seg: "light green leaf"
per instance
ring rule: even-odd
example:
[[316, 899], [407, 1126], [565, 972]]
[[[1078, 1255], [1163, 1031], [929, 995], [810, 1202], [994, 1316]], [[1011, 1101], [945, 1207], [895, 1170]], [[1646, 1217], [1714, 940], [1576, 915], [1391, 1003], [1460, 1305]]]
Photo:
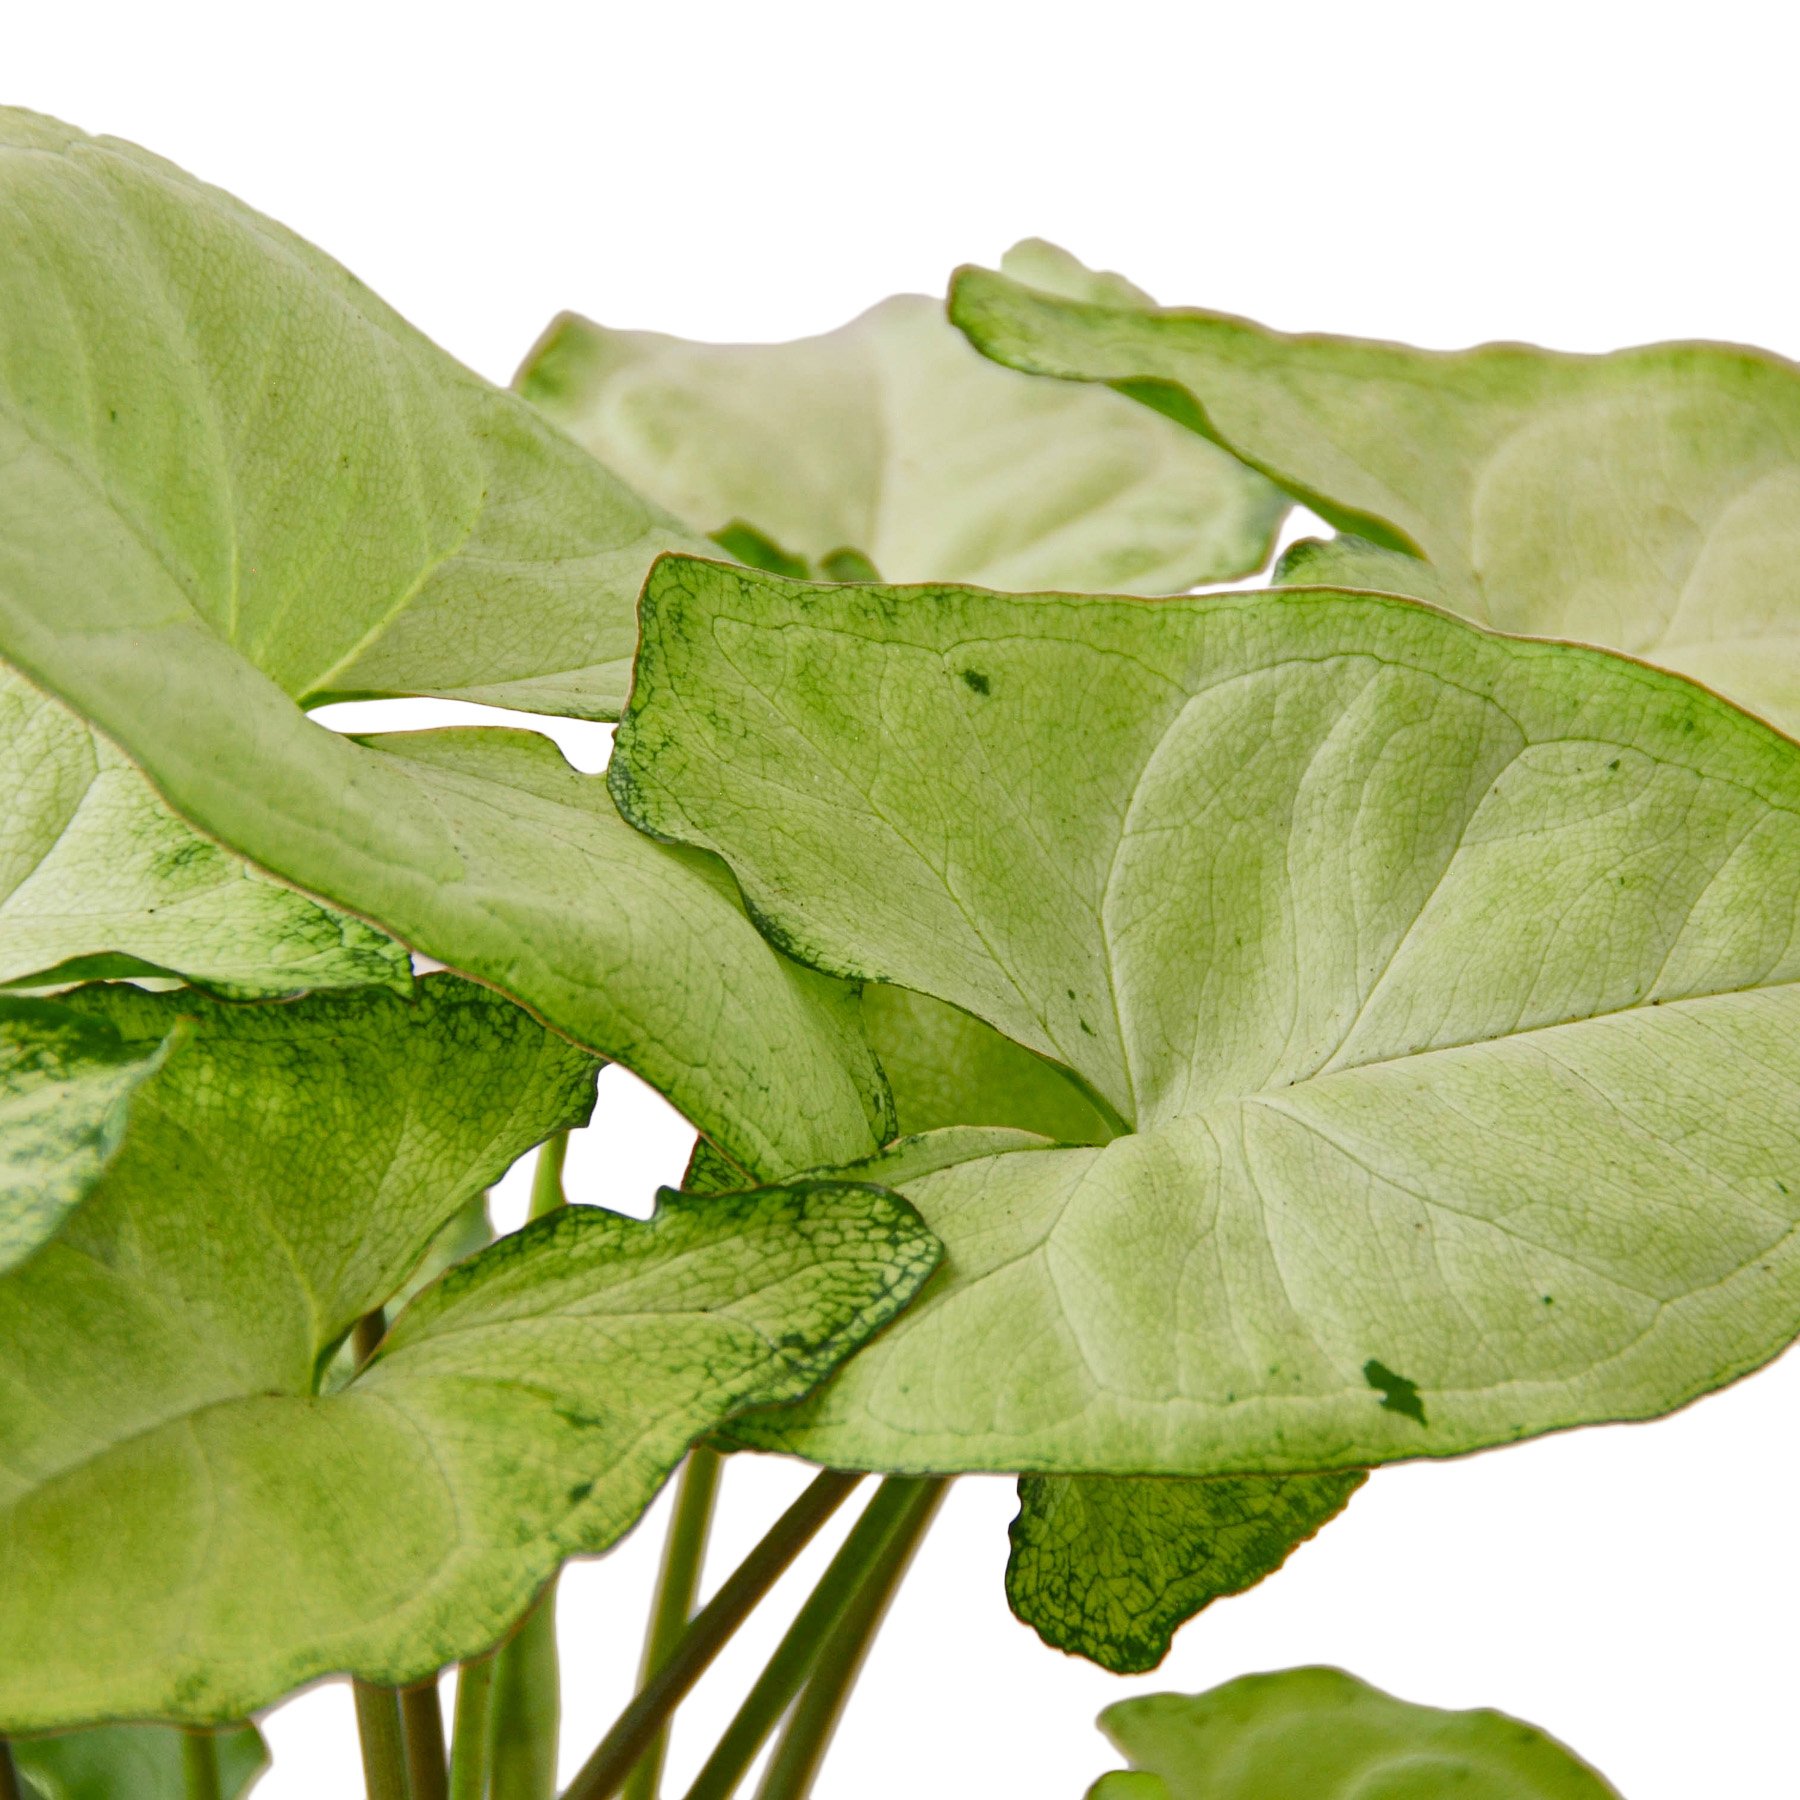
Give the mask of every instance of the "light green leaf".
[[377, 694], [432, 694], [587, 717], [612, 717], [629, 677], [635, 594], [650, 560], [685, 534], [516, 399], [480, 380], [423, 338], [331, 259], [232, 198], [134, 146], [11, 109], [0, 113], [0, 202], [8, 253], [0, 265], [0, 439], [9, 473], [0, 513], [5, 585], [61, 586], [71, 620], [114, 625], [125, 612], [156, 638], [201, 633], [229, 647], [303, 703]]
[[1146, 1772], [1116, 1769], [1103, 1775], [1089, 1788], [1086, 1800], [1171, 1800], [1170, 1790], [1159, 1776]]
[[[113, 1725], [17, 1742], [12, 1749], [29, 1794], [47, 1800], [189, 1800], [183, 1769], [182, 1732], [160, 1725]], [[217, 1733], [213, 1742], [219, 1769], [221, 1800], [238, 1800], [269, 1765], [268, 1748], [253, 1725]]]
[[[771, 345], [708, 345], [647, 332], [613, 330], [567, 314], [548, 329], [518, 375], [519, 391], [643, 491], [750, 563], [784, 573], [873, 579], [869, 564], [888, 580], [954, 579], [990, 585], [1165, 593], [1261, 567], [1286, 504], [1268, 483], [1226, 454], [1109, 395], [1036, 384], [985, 362], [946, 323], [940, 301], [900, 295], [823, 337]], [[1038, 252], [1099, 283], [1063, 252], [1040, 245]], [[843, 564], [844, 551], [860, 553], [861, 570]], [[768, 551], [805, 562], [784, 568]]]
[[870, 985], [863, 993], [863, 1018], [869, 1039], [889, 1079], [900, 1134], [913, 1135], [953, 1125], [1008, 1125], [1063, 1143], [1100, 1143], [1114, 1135], [1114, 1128], [1066, 1070], [1013, 1042], [971, 1014], [920, 993], [887, 985]]
[[1155, 308], [1155, 303], [1151, 296], [1119, 273], [1091, 269], [1065, 249], [1040, 238], [1027, 238], [1015, 244], [1001, 259], [1001, 273], [1034, 288], [1072, 299], [1126, 307]]
[[1344, 530], [1430, 560], [1443, 597], [1473, 618], [1503, 630], [1586, 641], [1629, 652], [1712, 685], [1790, 731], [1800, 727], [1800, 370], [1770, 353], [1716, 344], [1667, 344], [1583, 357], [1506, 344], [1448, 354], [1365, 340], [1279, 334], [1231, 316], [1062, 297], [986, 271], [963, 270], [952, 288], [951, 315], [980, 349], [1013, 369], [1110, 384], [1232, 450]]
[[1494, 637], [1407, 601], [1304, 590], [1153, 602], [802, 586], [723, 565], [669, 560], [648, 585], [635, 697], [612, 762], [615, 793], [646, 827], [724, 853], [766, 929], [829, 972], [929, 991], [1078, 1073], [1129, 1129], [1104, 1146], [989, 1151], [928, 1172], [867, 1170], [909, 1195], [949, 1248], [944, 1278], [836, 1380], [791, 1414], [741, 1431], [839, 1466], [1147, 1475], [1307, 1472], [1464, 1451], [1586, 1421], [1658, 1415], [1768, 1360], [1800, 1331], [1800, 748], [1687, 682], [1589, 649]]
[[156, 1041], [178, 1011], [192, 1017], [191, 1038], [136, 1098], [127, 1139], [106, 1174], [58, 1236], [0, 1282], [0, 1708], [0, 1730], [22, 1734], [111, 1716], [230, 1721], [334, 1669], [401, 1683], [492, 1645], [565, 1556], [604, 1549], [634, 1521], [693, 1438], [744, 1406], [792, 1400], [912, 1295], [938, 1251], [905, 1203], [871, 1188], [832, 1182], [703, 1201], [668, 1199], [649, 1224], [588, 1208], [563, 1208], [451, 1269], [404, 1310], [369, 1363], [339, 1392], [321, 1393], [320, 1373], [351, 1322], [389, 1298], [443, 1222], [546, 1132], [578, 1123], [591, 1102], [594, 1061], [496, 996], [450, 977], [431, 977], [412, 1006], [380, 994], [244, 1008], [120, 989], [84, 990], [72, 1000], [136, 1041]]
[[180, 977], [221, 993], [250, 996], [373, 985], [409, 989], [411, 965], [402, 946], [363, 923], [271, 882], [181, 822], [128, 760], [59, 704], [0, 666], [0, 789], [8, 796], [0, 824], [0, 984], [45, 986], [91, 978], [152, 975]]
[[[1614, 1788], [1568, 1749], [1536, 1728], [1490, 1710], [1446, 1711], [1400, 1701], [1337, 1669], [1313, 1667], [1245, 1677], [1198, 1696], [1146, 1695], [1116, 1703], [1100, 1715], [1101, 1726], [1138, 1770], [1161, 1777], [1170, 1800], [1342, 1800], [1461, 1800], [1620, 1800]], [[1119, 1800], [1138, 1791], [1118, 1786]]]
[[121, 747], [183, 819], [282, 880], [379, 926], [414, 950], [500, 988], [582, 1043], [629, 1066], [757, 1173], [858, 1157], [889, 1134], [886, 1094], [849, 1003], [768, 953], [717, 865], [651, 845], [616, 819], [601, 782], [576, 777], [545, 742], [523, 734], [457, 733], [354, 743], [308, 721], [295, 702], [350, 691], [418, 691], [602, 713], [619, 697], [634, 638], [634, 589], [664, 525], [523, 402], [481, 384], [411, 332], [342, 271], [266, 221], [131, 147], [86, 139], [28, 114], [0, 113], [0, 461], [0, 653]]
[[129, 1098], [160, 1067], [178, 1027], [170, 1019], [170, 1039], [127, 1042], [107, 1021], [49, 1001], [0, 996], [0, 1273], [21, 1261], [56, 1230], [96, 1181], [123, 1139]]
[[1366, 1477], [1359, 1471], [1326, 1474], [1202, 1479], [1091, 1477], [1026, 1477], [1019, 1482], [1020, 1510], [1012, 1524], [1006, 1587], [1012, 1610], [1051, 1646], [1089, 1658], [1115, 1673], [1135, 1673], [1154, 1668], [1169, 1651], [1175, 1629], [1218, 1598], [1245, 1591], [1281, 1567], [1291, 1552], [1338, 1514]]

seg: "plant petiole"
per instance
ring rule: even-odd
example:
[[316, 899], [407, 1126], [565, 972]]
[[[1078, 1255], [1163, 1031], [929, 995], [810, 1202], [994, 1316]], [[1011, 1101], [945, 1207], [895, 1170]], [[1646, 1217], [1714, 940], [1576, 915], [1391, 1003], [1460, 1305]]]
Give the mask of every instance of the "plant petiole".
[[0, 1737], [0, 1800], [24, 1800], [23, 1789], [9, 1741], [4, 1737]]
[[[685, 1461], [677, 1483], [640, 1670], [640, 1686], [653, 1678], [667, 1661], [693, 1613], [723, 1460], [718, 1451], [696, 1444]], [[656, 1800], [668, 1738], [667, 1726], [658, 1729], [624, 1786], [625, 1800]]]
[[448, 1792], [444, 1729], [438, 1682], [435, 1676], [398, 1690], [398, 1699], [412, 1800], [447, 1800]]
[[216, 1742], [213, 1733], [204, 1729], [184, 1729], [182, 1733], [182, 1752], [184, 1800], [221, 1800], [221, 1784]]
[[490, 1704], [495, 1658], [493, 1653], [463, 1662], [458, 1672], [449, 1781], [449, 1800], [486, 1800], [490, 1766]]
[[789, 1717], [757, 1791], [757, 1800], [805, 1800], [875, 1636], [948, 1487], [948, 1478], [917, 1479], [902, 1501], [892, 1529], [864, 1583], [818, 1647], [806, 1685]]
[[610, 1800], [680, 1702], [733, 1633], [862, 1478], [858, 1475], [828, 1470], [817, 1475], [690, 1623], [657, 1675], [647, 1682], [618, 1718], [564, 1794], [562, 1800]]
[[413, 1800], [408, 1770], [398, 1690], [358, 1680], [352, 1682], [367, 1800]]
[[806, 1681], [826, 1644], [834, 1640], [844, 1619], [856, 1611], [865, 1587], [878, 1580], [890, 1561], [890, 1549], [917, 1508], [921, 1489], [934, 1495], [941, 1484], [924, 1478], [891, 1477], [884, 1479], [795, 1618], [688, 1791], [686, 1800], [726, 1800], [739, 1786], [759, 1750]]

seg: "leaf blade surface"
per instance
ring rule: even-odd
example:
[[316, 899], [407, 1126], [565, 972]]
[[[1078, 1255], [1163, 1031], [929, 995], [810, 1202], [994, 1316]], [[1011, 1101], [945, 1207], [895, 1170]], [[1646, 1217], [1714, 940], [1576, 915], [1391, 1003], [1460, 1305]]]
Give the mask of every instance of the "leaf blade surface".
[[790, 950], [834, 972], [930, 991], [1075, 1071], [1135, 1129], [1098, 1147], [1010, 1147], [892, 1176], [950, 1247], [947, 1275], [873, 1347], [791, 1416], [739, 1432], [856, 1466], [1132, 1474], [1300, 1473], [1462, 1451], [1595, 1419], [1653, 1416], [1764, 1362], [1795, 1335], [1800, 1141], [1789, 1034], [1800, 1019], [1800, 770], [1786, 741], [1697, 687], [1593, 650], [1497, 638], [1403, 601], [1304, 590], [1147, 603], [931, 590], [815, 589], [717, 565], [667, 562], [648, 589], [638, 694], [614, 757], [614, 790], [634, 819], [727, 855], [756, 915]]

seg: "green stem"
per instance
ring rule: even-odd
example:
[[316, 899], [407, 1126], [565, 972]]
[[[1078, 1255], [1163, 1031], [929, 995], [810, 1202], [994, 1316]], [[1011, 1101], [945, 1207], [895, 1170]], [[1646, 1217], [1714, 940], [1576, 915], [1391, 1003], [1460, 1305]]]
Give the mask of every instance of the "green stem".
[[804, 1683], [825, 1640], [854, 1605], [865, 1584], [883, 1564], [884, 1553], [915, 1502], [919, 1478], [891, 1477], [884, 1480], [802, 1607], [688, 1791], [687, 1800], [724, 1800], [737, 1789], [759, 1750]]
[[[640, 1684], [651, 1680], [665, 1664], [693, 1614], [722, 1463], [719, 1453], [699, 1444], [689, 1454], [678, 1481], [640, 1671]], [[624, 1800], [656, 1800], [668, 1737], [666, 1726], [658, 1730], [624, 1786]]]
[[641, 1688], [565, 1792], [562, 1800], [610, 1800], [673, 1711], [745, 1618], [862, 1478], [826, 1469], [814, 1479], [695, 1617], [656, 1676]]
[[[486, 1740], [490, 1800], [555, 1800], [560, 1717], [560, 1671], [555, 1617], [556, 1579], [554, 1575], [493, 1657]], [[538, 1220], [566, 1204], [562, 1181], [569, 1134], [559, 1131], [538, 1147], [528, 1218]]]
[[546, 1586], [495, 1655], [489, 1729], [490, 1783], [491, 1800], [554, 1800], [560, 1713], [560, 1680], [555, 1615], [556, 1590], [554, 1583]]
[[[352, 1681], [366, 1789], [368, 1800], [413, 1800], [408, 1772], [399, 1691], [357, 1679]], [[352, 1331], [352, 1351], [358, 1369], [372, 1356], [385, 1330], [385, 1313], [380, 1307], [357, 1319]]]
[[17, 1770], [10, 1744], [6, 1738], [0, 1736], [0, 1800], [24, 1800], [22, 1782]]
[[199, 1729], [185, 1729], [182, 1733], [182, 1757], [185, 1800], [221, 1800], [221, 1782], [215, 1737], [210, 1731]]
[[810, 1677], [784, 1729], [758, 1790], [757, 1800], [805, 1800], [884, 1616], [946, 1491], [945, 1478], [921, 1480], [910, 1495], [867, 1581], [819, 1648]]
[[490, 1768], [490, 1703], [495, 1657], [491, 1654], [464, 1662], [458, 1671], [448, 1800], [486, 1800]]
[[545, 1140], [539, 1148], [534, 1170], [528, 1218], [535, 1220], [566, 1203], [563, 1185], [563, 1173], [568, 1147], [568, 1133], [562, 1130]]
[[435, 1676], [399, 1690], [399, 1704], [413, 1800], [448, 1800], [444, 1726], [438, 1681]]
[[356, 1679], [353, 1686], [367, 1800], [412, 1800], [397, 1690]]

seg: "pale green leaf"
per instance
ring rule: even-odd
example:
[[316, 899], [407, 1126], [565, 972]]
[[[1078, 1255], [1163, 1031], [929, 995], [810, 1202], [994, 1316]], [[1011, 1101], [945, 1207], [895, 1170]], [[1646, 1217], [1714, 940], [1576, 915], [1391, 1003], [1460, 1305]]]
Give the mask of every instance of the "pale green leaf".
[[1064, 1143], [1100, 1143], [1114, 1135], [1114, 1128], [1069, 1072], [1007, 1038], [971, 1014], [921, 993], [886, 985], [870, 985], [863, 993], [863, 1018], [868, 1037], [889, 1079], [900, 1134], [912, 1135], [952, 1125], [1007, 1125]]
[[[1568, 1749], [1536, 1728], [1492, 1710], [1446, 1711], [1400, 1701], [1337, 1669], [1314, 1667], [1244, 1677], [1198, 1696], [1152, 1694], [1118, 1702], [1100, 1714], [1102, 1728], [1139, 1771], [1160, 1777], [1171, 1800], [1416, 1800], [1620, 1800], [1614, 1788]], [[1139, 1790], [1121, 1785], [1114, 1790], [1121, 1800]]]
[[[23, 1740], [13, 1746], [15, 1759], [31, 1800], [190, 1800], [183, 1769], [182, 1733], [173, 1727], [141, 1724], [92, 1727], [71, 1733]], [[218, 1733], [213, 1740], [219, 1771], [221, 1800], [238, 1800], [269, 1765], [269, 1753], [259, 1731], [248, 1725]]]
[[866, 1168], [910, 1197], [949, 1247], [944, 1278], [819, 1396], [745, 1433], [840, 1466], [1146, 1475], [1306, 1472], [1463, 1451], [1581, 1422], [1657, 1415], [1763, 1363], [1800, 1331], [1800, 750], [1694, 685], [1592, 649], [1496, 637], [1406, 601], [1303, 590], [1152, 602], [801, 586], [733, 567], [671, 559], [648, 586], [635, 698], [614, 755], [614, 792], [647, 827], [725, 854], [759, 919], [793, 952], [844, 978], [892, 981], [947, 1000], [1078, 1073], [1129, 1129], [1100, 1147], [993, 1150], [926, 1171]]
[[[0, 1273], [19, 1262], [55, 1231], [93, 1185], [122, 1142], [129, 1102], [136, 1089], [160, 1067], [170, 1040], [125, 1040], [107, 1021], [50, 1001], [0, 996]], [[179, 1028], [169, 1020], [171, 1039]]]
[[576, 777], [544, 741], [519, 734], [424, 734], [361, 745], [309, 722], [296, 703], [338, 692], [405, 690], [603, 713], [619, 698], [634, 640], [632, 601], [646, 559], [670, 533], [616, 482], [523, 402], [480, 383], [421, 340], [333, 264], [247, 210], [131, 147], [87, 139], [28, 114], [0, 113], [0, 442], [0, 653], [121, 747], [183, 819], [285, 882], [377, 925], [413, 950], [498, 987], [580, 1042], [629, 1066], [757, 1173], [859, 1156], [889, 1134], [886, 1094], [849, 1003], [768, 953], [716, 864], [653, 846], [616, 819], [601, 782]]
[[1018, 241], [1001, 259], [1001, 271], [1008, 277], [1038, 289], [1073, 299], [1127, 307], [1154, 308], [1155, 302], [1150, 295], [1117, 272], [1091, 269], [1064, 248], [1037, 237]]
[[432, 694], [591, 717], [612, 717], [629, 677], [635, 594], [650, 560], [685, 534], [512, 396], [480, 380], [418, 334], [330, 258], [237, 201], [134, 146], [10, 109], [0, 116], [0, 439], [9, 473], [0, 512], [4, 583], [61, 584], [71, 623], [131, 615], [148, 633], [204, 633], [230, 646], [288, 694], [304, 701], [390, 693]]
[[[1285, 503], [1269, 484], [1227, 454], [1110, 395], [1034, 383], [981, 359], [946, 322], [941, 301], [900, 295], [825, 336], [772, 345], [717, 345], [604, 327], [570, 314], [554, 322], [520, 371], [519, 390], [640, 489], [747, 561], [780, 572], [870, 579], [869, 563], [888, 580], [954, 579], [991, 585], [1162, 593], [1250, 572], [1265, 560]], [[1040, 254], [1080, 269], [1066, 254], [1042, 245]], [[863, 569], [843, 564], [844, 551], [859, 553]], [[784, 568], [769, 552], [806, 562]]]
[[1218, 1598], [1242, 1592], [1280, 1568], [1292, 1551], [1338, 1514], [1366, 1477], [1359, 1471], [1311, 1475], [1224, 1477], [1205, 1479], [1102, 1477], [1025, 1477], [1019, 1483], [1020, 1511], [1013, 1522], [1005, 1588], [1013, 1611], [1050, 1645], [1088, 1658], [1117, 1673], [1141, 1672], [1155, 1667], [1169, 1651], [1175, 1629]]
[[1110, 384], [1234, 451], [1342, 529], [1431, 561], [1437, 597], [1497, 629], [1592, 642], [1640, 656], [1707, 683], [1790, 731], [1800, 725], [1800, 369], [1767, 352], [1710, 343], [1670, 343], [1588, 357], [1504, 344], [1448, 354], [1359, 339], [1279, 334], [1232, 316], [1046, 293], [1003, 275], [965, 269], [952, 287], [952, 316], [981, 350], [1017, 370]]
[[44, 986], [102, 976], [174, 975], [221, 993], [249, 996], [374, 985], [408, 989], [411, 967], [404, 948], [369, 926], [262, 877], [175, 817], [132, 763], [57, 702], [0, 666], [0, 789], [7, 797], [0, 823], [0, 984]]
[[869, 1188], [830, 1182], [704, 1201], [668, 1198], [649, 1224], [588, 1208], [563, 1208], [451, 1269], [401, 1312], [372, 1360], [339, 1392], [321, 1392], [320, 1373], [347, 1328], [394, 1293], [443, 1222], [544, 1134], [579, 1122], [590, 1103], [595, 1061], [502, 1000], [452, 977], [429, 977], [412, 1006], [380, 993], [244, 1008], [112, 987], [72, 997], [130, 1040], [155, 1041], [180, 1011], [192, 1034], [134, 1101], [126, 1142], [63, 1231], [0, 1282], [0, 1708], [0, 1730], [21, 1733], [110, 1717], [229, 1721], [333, 1669], [401, 1683], [492, 1645], [565, 1556], [604, 1549], [636, 1519], [693, 1438], [744, 1406], [792, 1400], [912, 1295], [938, 1251], [903, 1201]]

